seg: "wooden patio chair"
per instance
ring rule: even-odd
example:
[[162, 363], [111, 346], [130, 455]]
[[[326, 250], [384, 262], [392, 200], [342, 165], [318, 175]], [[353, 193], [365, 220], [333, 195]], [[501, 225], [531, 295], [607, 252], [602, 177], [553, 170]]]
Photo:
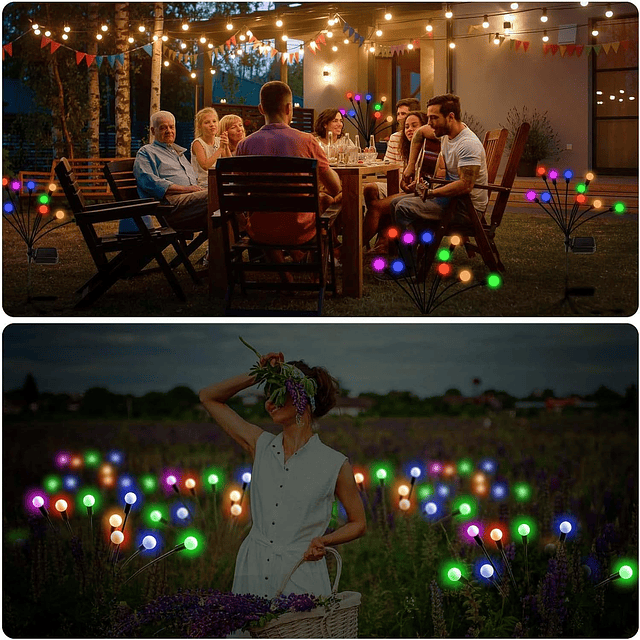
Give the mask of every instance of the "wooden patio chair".
[[[134, 158], [125, 159], [108, 162], [103, 165], [103, 172], [116, 201], [131, 201], [139, 199], [137, 188], [137, 182], [133, 172]], [[182, 243], [185, 254], [190, 257], [207, 239], [207, 230], [193, 232], [181, 229], [176, 231]], [[156, 216], [163, 226], [170, 226], [163, 217], [171, 211], [171, 205], [164, 205], [159, 203]], [[132, 232], [136, 233], [136, 227], [129, 221], [123, 221], [121, 228], [131, 228]], [[175, 268], [182, 263], [181, 258], [177, 256], [169, 263], [171, 268]], [[205, 270], [203, 276], [207, 274]]]
[[[198, 282], [196, 273], [180, 245], [178, 233], [169, 227], [149, 229], [142, 218], [156, 214], [158, 202], [152, 199], [140, 199], [129, 202], [87, 205], [67, 158], [62, 158], [55, 169], [56, 174], [74, 214], [75, 221], [80, 229], [97, 270], [96, 274], [90, 278], [75, 292], [81, 295], [76, 307], [90, 306], [118, 280], [136, 274], [152, 261], [156, 261], [177, 297], [182, 300], [186, 300], [185, 294], [163, 255], [165, 248], [172, 246], [189, 272], [194, 282]], [[138, 234], [105, 234], [102, 223], [118, 221], [131, 218], [137, 227]]]
[[[243, 294], [250, 290], [299, 291], [312, 291], [318, 294], [316, 313], [301, 311], [299, 315], [321, 315], [325, 291], [337, 292], [333, 256], [332, 226], [339, 210], [333, 209], [321, 214], [319, 207], [317, 167], [317, 160], [309, 158], [261, 156], [240, 156], [219, 159], [216, 166], [217, 188], [223, 232], [223, 239], [227, 276], [227, 289], [224, 302], [225, 313], [241, 315], [293, 315], [288, 311], [282, 313], [267, 309], [231, 309], [235, 287], [239, 285]], [[264, 245], [240, 233], [237, 215], [246, 213], [255, 216], [279, 215], [283, 212], [314, 213], [316, 234], [310, 241], [302, 245]], [[279, 264], [266, 260], [264, 252], [268, 249], [295, 250], [305, 252], [311, 256], [306, 262]], [[284, 273], [311, 275], [310, 280], [289, 282], [267, 280], [267, 274], [277, 275]]]
[[[435, 258], [438, 249], [444, 237], [455, 235], [460, 236], [469, 256], [473, 257], [476, 253], [480, 254], [485, 264], [491, 272], [506, 270], [501, 260], [495, 241], [496, 230], [501, 224], [515, 178], [517, 169], [528, 137], [530, 126], [527, 122], [521, 124], [515, 136], [502, 179], [498, 186], [491, 181], [486, 185], [477, 184], [473, 187], [497, 193], [494, 203], [490, 199], [485, 214], [479, 213], [474, 209], [469, 194], [452, 198], [443, 216], [437, 221], [432, 242], [425, 246], [422, 259], [419, 255], [418, 280], [423, 282]], [[464, 203], [469, 222], [461, 224], [453, 221], [454, 214], [461, 198]], [[493, 166], [494, 158], [498, 155], [501, 133], [495, 146], [493, 147], [491, 161]], [[445, 184], [449, 181], [432, 177], [432, 184]], [[491, 210], [489, 221], [485, 217]], [[497, 166], [501, 162], [497, 159]]]

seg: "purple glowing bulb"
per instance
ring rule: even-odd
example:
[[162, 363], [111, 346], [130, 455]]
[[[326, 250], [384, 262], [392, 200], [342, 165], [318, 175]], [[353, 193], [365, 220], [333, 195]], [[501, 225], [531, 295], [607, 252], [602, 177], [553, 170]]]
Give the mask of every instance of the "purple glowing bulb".
[[530, 190], [526, 192], [525, 197], [528, 201], [532, 202], [533, 200], [534, 202], [537, 197], [536, 191]]
[[177, 482], [177, 480], [175, 476], [173, 475], [169, 475], [166, 479], [167, 484], [170, 486], [174, 486]]
[[553, 181], [557, 180], [558, 176], [558, 171], [555, 169], [551, 169], [548, 174], [550, 179]]
[[32, 503], [35, 508], [39, 509], [44, 506], [44, 499], [39, 494], [32, 499]]
[[360, 102], [361, 98], [361, 96], [360, 94], [356, 94], [354, 97], [354, 99], [356, 102]]
[[382, 258], [380, 257], [376, 257], [372, 262], [372, 269], [377, 272], [381, 272], [385, 269], [386, 265], [386, 261]]
[[16, 180], [13, 180], [11, 183], [11, 188], [15, 191], [19, 191], [20, 189], [20, 182]]
[[411, 231], [407, 231], [403, 233], [402, 238], [403, 243], [408, 244], [406, 245], [412, 244], [415, 240], [415, 236]]

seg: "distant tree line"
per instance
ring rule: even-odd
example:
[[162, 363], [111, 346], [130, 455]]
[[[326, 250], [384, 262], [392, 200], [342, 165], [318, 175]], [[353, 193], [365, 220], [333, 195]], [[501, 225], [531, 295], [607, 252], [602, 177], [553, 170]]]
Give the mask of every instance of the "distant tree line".
[[[91, 387], [82, 394], [75, 394], [39, 392], [36, 381], [32, 375], [28, 374], [21, 388], [4, 393], [4, 415], [36, 414], [43, 417], [67, 417], [74, 415], [90, 418], [197, 420], [206, 419], [207, 415], [199, 401], [197, 393], [187, 386], [178, 386], [166, 392], [151, 391], [141, 396], [114, 393], [103, 387]], [[464, 398], [458, 389], [448, 389], [444, 395], [422, 398], [409, 391], [392, 391], [386, 394], [363, 393], [358, 397], [370, 399], [371, 407], [359, 415], [362, 417], [427, 417], [435, 415], [455, 415], [478, 416], [493, 410], [513, 410], [518, 399], [505, 391], [487, 390], [477, 396]], [[637, 387], [631, 384], [622, 395], [602, 385], [592, 394], [583, 396], [583, 400], [596, 402], [597, 406], [595, 410], [601, 412], [626, 411], [637, 412], [638, 404]], [[229, 405], [247, 420], [260, 420], [268, 417], [261, 401], [245, 406], [241, 397], [230, 398]], [[530, 396], [524, 400], [543, 400], [556, 397], [550, 388]], [[568, 407], [563, 410], [571, 413], [580, 409]]]

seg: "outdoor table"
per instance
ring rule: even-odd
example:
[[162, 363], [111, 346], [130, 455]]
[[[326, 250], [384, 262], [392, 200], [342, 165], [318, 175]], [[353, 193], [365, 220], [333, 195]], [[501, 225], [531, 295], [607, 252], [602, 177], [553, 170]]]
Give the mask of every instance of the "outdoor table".
[[363, 294], [363, 248], [362, 227], [364, 196], [363, 198], [364, 177], [373, 175], [384, 174], [386, 178], [388, 195], [399, 193], [400, 172], [404, 166], [400, 163], [378, 163], [371, 165], [361, 165], [331, 166], [339, 174], [342, 184], [342, 220], [343, 232], [341, 257], [342, 265], [342, 291], [345, 296], [360, 298]]

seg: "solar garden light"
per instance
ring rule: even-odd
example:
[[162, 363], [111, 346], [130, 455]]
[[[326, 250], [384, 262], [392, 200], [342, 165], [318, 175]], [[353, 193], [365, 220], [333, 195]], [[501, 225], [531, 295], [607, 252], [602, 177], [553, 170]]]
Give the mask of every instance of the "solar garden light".
[[398, 487], [399, 501], [400, 502], [404, 499], [408, 498], [408, 497], [410, 493], [410, 487], [404, 484], [403, 484]]
[[241, 496], [240, 500], [240, 504], [242, 504], [247, 486], [248, 486], [251, 481], [252, 476], [250, 472], [245, 472], [242, 476], [243, 483], [242, 488]]
[[610, 582], [620, 579], [627, 580], [631, 579], [633, 575], [633, 569], [628, 565], [623, 565], [618, 571], [612, 574], [607, 578], [599, 583], [595, 585], [596, 588], [605, 585]]
[[425, 512], [428, 516], [432, 516], [437, 513], [438, 507], [436, 503], [432, 501], [430, 501], [425, 504], [424, 510]]
[[137, 499], [137, 495], [133, 492], [127, 492], [124, 497], [125, 505], [124, 512], [125, 516], [124, 521], [122, 528], [124, 530], [132, 505], [136, 503]]
[[217, 528], [218, 523], [217, 504], [217, 485], [219, 481], [218, 475], [214, 473], [210, 473], [207, 478], [207, 480], [212, 490], [214, 499], [214, 522]]
[[410, 489], [409, 493], [408, 498], [410, 498], [414, 488], [417, 478], [419, 478], [421, 474], [421, 470], [419, 467], [415, 466], [413, 467], [412, 467], [410, 471], [411, 479]]
[[560, 532], [559, 543], [564, 544], [567, 534], [571, 532], [572, 526], [570, 522], [565, 520], [561, 522], [559, 526]]
[[525, 568], [527, 583], [527, 592], [529, 589], [529, 581], [528, 558], [528, 537], [531, 531], [530, 525], [523, 523], [518, 526], [518, 532], [521, 536], [524, 548], [525, 564]]
[[67, 527], [71, 535], [73, 535], [73, 531], [72, 531], [67, 512], [68, 504], [65, 499], [60, 499], [55, 502], [55, 507], [58, 512], [60, 512], [61, 516]]
[[482, 577], [490, 581], [494, 585], [504, 599], [505, 594], [500, 585], [494, 578], [494, 568], [492, 564], [486, 563], [480, 567], [480, 573]]
[[46, 519], [49, 524], [55, 533], [57, 531], [50, 518], [49, 514], [47, 510], [44, 506], [44, 499], [41, 495], [37, 495], [32, 499], [32, 503], [35, 508], [37, 508]]
[[387, 476], [387, 471], [383, 468], [379, 468], [376, 472], [376, 476], [378, 479], [380, 484], [382, 507], [383, 505], [383, 515], [385, 527], [387, 523], [387, 509], [384, 490], [385, 480]]
[[110, 539], [112, 546], [112, 553], [111, 558], [114, 565], [117, 561], [120, 545], [124, 540], [124, 535], [122, 531], [118, 530], [114, 530], [110, 535]]
[[448, 519], [458, 515], [467, 516], [471, 513], [471, 506], [467, 502], [463, 502], [455, 509], [451, 513], [444, 516], [436, 522], [442, 522]]
[[469, 580], [461, 574], [462, 573], [458, 567], [451, 567], [447, 573], [447, 577], [453, 582], [457, 582], [462, 581], [465, 585], [469, 585]]
[[172, 527], [171, 523], [170, 523], [165, 519], [160, 510], [154, 509], [149, 515], [150, 519], [154, 524], [161, 523], [167, 526]]
[[178, 488], [177, 479], [174, 475], [168, 475], [166, 479], [167, 484], [172, 487], [173, 490], [179, 495], [180, 495], [179, 486]]
[[87, 509], [87, 513], [89, 518], [90, 530], [92, 539], [93, 537], [93, 520], [92, 518], [93, 514], [92, 509], [95, 504], [95, 498], [92, 494], [88, 494], [83, 497], [83, 504]]
[[150, 550], [154, 549], [157, 545], [157, 539], [152, 535], [147, 535], [143, 538], [142, 542], [134, 553], [122, 564], [121, 569], [125, 568], [143, 549]]
[[517, 591], [517, 585], [511, 569], [510, 564], [507, 558], [502, 541], [503, 533], [501, 529], [496, 527], [490, 531], [490, 537], [495, 543], [497, 547], [500, 552], [515, 590]]
[[492, 560], [488, 553], [483, 541], [479, 534], [480, 533], [479, 528], [475, 525], [470, 525], [467, 529], [467, 533], [470, 537], [474, 539], [485, 555], [496, 573], [499, 573]]
[[357, 485], [360, 491], [363, 492], [364, 490], [364, 476], [363, 474], [358, 472], [354, 474], [354, 478]]
[[152, 565], [182, 550], [186, 549], [191, 551], [196, 549], [198, 545], [198, 540], [193, 536], [189, 536], [185, 538], [184, 542], [177, 545], [172, 549], [166, 552], [160, 556], [149, 562], [133, 574], [126, 580], [123, 583], [123, 585], [127, 583]]
[[185, 481], [185, 486], [190, 492], [196, 498], [196, 494], [195, 490], [196, 482], [193, 478], [187, 478]]

